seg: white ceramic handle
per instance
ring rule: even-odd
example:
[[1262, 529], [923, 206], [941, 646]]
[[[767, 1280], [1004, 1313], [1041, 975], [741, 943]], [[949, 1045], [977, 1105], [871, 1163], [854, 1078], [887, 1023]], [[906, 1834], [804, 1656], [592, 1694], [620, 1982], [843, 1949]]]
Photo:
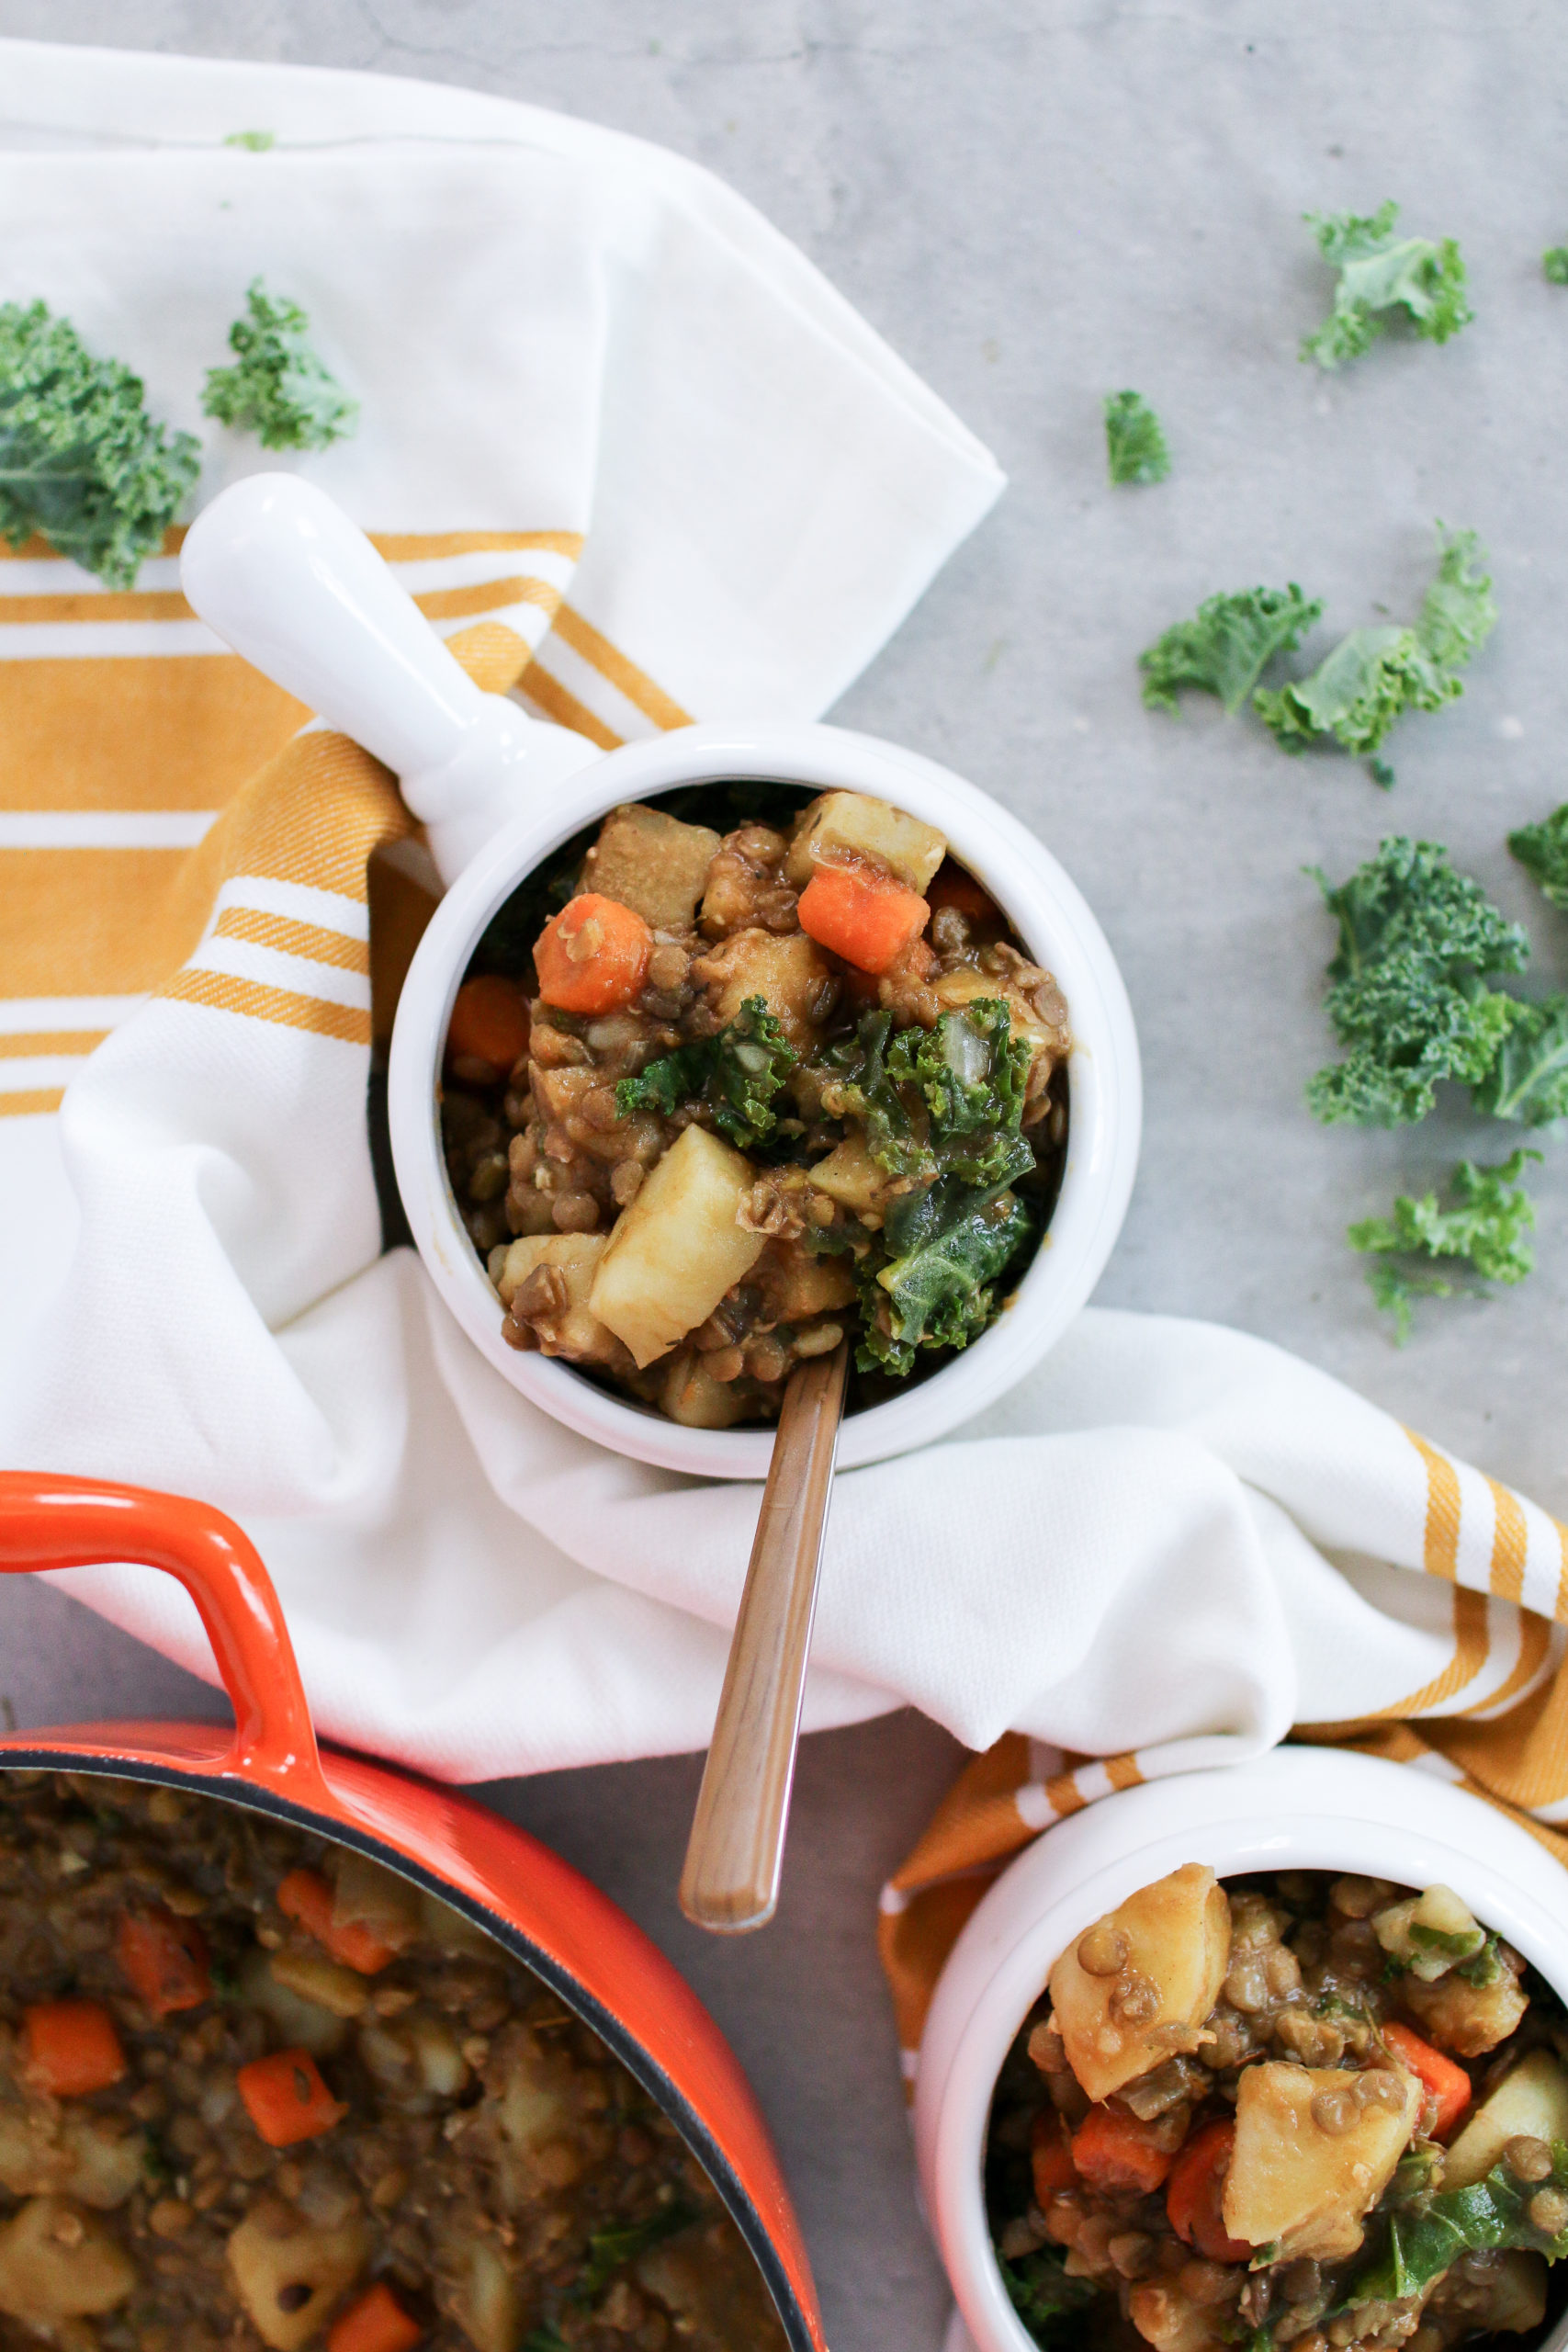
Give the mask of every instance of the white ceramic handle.
[[432, 852], [447, 883], [498, 829], [540, 791], [598, 757], [595, 748], [568, 730], [531, 719], [508, 697], [484, 693], [467, 676], [363, 532], [319, 488], [290, 474], [266, 473], [243, 479], [209, 503], [188, 533], [182, 556], [182, 584], [197, 615], [254, 666], [397, 773], [409, 808], [429, 826]]

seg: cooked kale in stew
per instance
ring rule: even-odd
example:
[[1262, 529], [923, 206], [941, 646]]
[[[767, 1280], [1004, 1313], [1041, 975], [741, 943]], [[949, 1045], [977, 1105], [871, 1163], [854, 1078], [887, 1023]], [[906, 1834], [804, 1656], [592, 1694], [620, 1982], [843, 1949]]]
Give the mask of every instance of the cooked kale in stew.
[[1209, 1868], [1189, 1863], [1100, 1919], [1056, 1962], [999, 2075], [987, 2133], [987, 2193], [998, 2267], [1015, 2310], [1040, 2345], [1186, 2352], [1244, 2345], [1249, 2352], [1439, 2352], [1493, 2334], [1538, 2337], [1552, 2301], [1551, 2265], [1568, 2256], [1568, 2021], [1555, 1995], [1444, 1885], [1417, 1892], [1363, 1877], [1295, 1871], [1219, 1884]]
[[587, 2027], [517, 1961], [456, 1911], [349, 1849], [220, 1801], [118, 1779], [9, 1772], [0, 1782], [0, 2344], [81, 2352], [783, 2352], [784, 2335], [760, 2273], [709, 2181], [666, 2117]]
[[753, 811], [735, 821], [747, 788], [716, 785], [677, 796], [681, 807], [622, 806], [513, 897], [484, 939], [455, 1002], [441, 1103], [448, 1173], [472, 1239], [490, 1268], [508, 1342], [563, 1358], [688, 1425], [716, 1428], [774, 1416], [790, 1370], [855, 1335], [860, 1404], [969, 1342], [999, 1314], [1044, 1231], [1059, 1181], [1067, 1125], [1068, 1012], [1051, 976], [1030, 960], [1000, 910], [929, 825], [867, 796], [752, 787]]

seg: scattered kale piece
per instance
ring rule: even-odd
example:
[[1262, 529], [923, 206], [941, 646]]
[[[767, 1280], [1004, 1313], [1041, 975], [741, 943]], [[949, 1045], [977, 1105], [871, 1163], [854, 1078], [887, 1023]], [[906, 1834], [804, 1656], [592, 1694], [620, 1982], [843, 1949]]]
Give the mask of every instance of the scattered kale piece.
[[194, 435], [161, 426], [146, 413], [143, 381], [122, 361], [92, 356], [71, 324], [40, 302], [0, 304], [0, 533], [16, 548], [39, 532], [60, 552], [121, 590], [132, 586], [141, 561], [161, 548], [164, 532], [197, 478], [200, 445]]
[[1007, 2293], [1024, 2325], [1041, 2346], [1051, 2347], [1078, 2335], [1074, 2316], [1093, 2301], [1100, 2290], [1094, 2281], [1066, 2277], [1063, 2249], [1043, 2248], [1012, 2262], [997, 2254], [998, 2267]]
[[1521, 2184], [1501, 2161], [1482, 2179], [1465, 2188], [1441, 2192], [1410, 2210], [1394, 2212], [1389, 2220], [1387, 2236], [1370, 2260], [1350, 2276], [1342, 2310], [1347, 2312], [1371, 2301], [1393, 2301], [1418, 2295], [1466, 2253], [1512, 2248], [1536, 2250], [1554, 2261], [1568, 2256], [1568, 2231], [1552, 2236], [1536, 2228], [1529, 2219], [1529, 2204], [1543, 2188], [1568, 2189], [1568, 2146], [1553, 2144], [1551, 2172], [1545, 2182]]
[[570, 2352], [565, 2340], [552, 2324], [546, 2323], [532, 2329], [520, 2346], [520, 2352]]
[[1321, 600], [1307, 600], [1293, 582], [1283, 590], [1260, 587], [1206, 598], [1191, 620], [1176, 623], [1138, 657], [1145, 675], [1142, 696], [1149, 707], [1176, 710], [1178, 689], [1188, 687], [1216, 695], [1233, 716], [1253, 693], [1267, 663], [1276, 655], [1292, 650], [1323, 612]]
[[616, 1091], [617, 1114], [624, 1117], [640, 1110], [653, 1110], [669, 1116], [684, 1104], [701, 1104], [710, 1112], [715, 1125], [741, 1149], [750, 1148], [772, 1133], [777, 1119], [769, 1106], [797, 1057], [761, 994], [747, 997], [733, 1018], [711, 1038], [694, 1041], [647, 1066], [641, 1073], [619, 1081]]
[[276, 134], [270, 130], [239, 130], [226, 135], [222, 142], [226, 146], [259, 153], [266, 152], [276, 144]]
[[[1421, 1260], [1469, 1266], [1479, 1278], [1515, 1285], [1533, 1270], [1534, 1255], [1527, 1237], [1535, 1224], [1534, 1208], [1519, 1182], [1527, 1161], [1540, 1161], [1541, 1154], [1522, 1147], [1498, 1166], [1480, 1167], [1469, 1160], [1459, 1162], [1450, 1180], [1451, 1206], [1440, 1207], [1437, 1192], [1395, 1197], [1391, 1216], [1352, 1223], [1347, 1235], [1352, 1249], [1374, 1257], [1367, 1274], [1378, 1306], [1394, 1315], [1396, 1344], [1404, 1344], [1410, 1335], [1413, 1300], [1419, 1295], [1450, 1295], [1453, 1287], [1442, 1275], [1418, 1270]], [[1389, 1262], [1396, 1257], [1416, 1261], [1412, 1268]]]
[[271, 297], [258, 277], [246, 292], [248, 316], [235, 321], [229, 331], [229, 343], [237, 356], [233, 366], [209, 369], [202, 401], [203, 413], [235, 429], [251, 432], [269, 449], [321, 450], [357, 430], [358, 403], [344, 392], [308, 341], [310, 321], [304, 310], [286, 297]]
[[1472, 1985], [1484, 1986], [1496, 1983], [1503, 1973], [1503, 1965], [1500, 1956], [1500, 1939], [1495, 1931], [1486, 1931], [1483, 1943], [1480, 1950], [1458, 1964], [1452, 1973]]
[[1137, 391], [1126, 390], [1107, 396], [1104, 406], [1109, 475], [1112, 484], [1153, 484], [1168, 478], [1170, 469], [1168, 450], [1157, 414]]
[[1540, 823], [1515, 830], [1507, 835], [1508, 849], [1536, 882], [1551, 903], [1568, 913], [1568, 803], [1564, 803]]
[[[1488, 637], [1497, 618], [1490, 577], [1479, 569], [1484, 558], [1474, 532], [1449, 530], [1439, 524], [1439, 565], [1416, 626], [1382, 625], [1356, 629], [1341, 640], [1310, 676], [1276, 690], [1258, 689], [1253, 703], [1284, 751], [1297, 753], [1314, 742], [1331, 738], [1351, 753], [1376, 754], [1397, 719], [1410, 709], [1434, 710], [1462, 695], [1458, 672]], [[1392, 773], [1380, 762], [1376, 782], [1392, 784]]]
[[1559, 993], [1540, 1001], [1509, 1000], [1509, 1022], [1490, 1070], [1472, 1092], [1475, 1108], [1484, 1115], [1540, 1128], [1568, 1115], [1568, 995]]
[[1339, 272], [1333, 311], [1322, 326], [1302, 342], [1300, 356], [1329, 370], [1366, 353], [1395, 312], [1402, 311], [1417, 336], [1441, 345], [1474, 318], [1466, 297], [1466, 271], [1456, 242], [1396, 237], [1397, 204], [1390, 200], [1372, 216], [1304, 214], [1325, 260]]
[[1549, 282], [1560, 286], [1568, 286], [1568, 246], [1558, 246], [1545, 250], [1542, 255], [1542, 272]]
[[1339, 924], [1340, 944], [1330, 965], [1326, 1009], [1348, 1057], [1315, 1074], [1307, 1090], [1309, 1106], [1322, 1121], [1388, 1125], [1416, 1122], [1431, 1112], [1437, 1082], [1451, 1079], [1478, 1088], [1487, 1079], [1518, 1012], [1517, 1001], [1487, 988], [1488, 976], [1520, 970], [1529, 955], [1524, 932], [1507, 922], [1473, 880], [1455, 872], [1442, 845], [1394, 836], [1337, 888], [1314, 869], [1325, 903]]

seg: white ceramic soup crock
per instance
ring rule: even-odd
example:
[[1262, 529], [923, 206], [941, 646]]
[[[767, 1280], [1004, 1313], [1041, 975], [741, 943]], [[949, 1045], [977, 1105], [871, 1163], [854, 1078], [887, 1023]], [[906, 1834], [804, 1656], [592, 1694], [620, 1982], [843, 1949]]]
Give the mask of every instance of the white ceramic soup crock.
[[1073, 883], [1032, 833], [979, 789], [927, 759], [861, 735], [817, 725], [703, 724], [600, 755], [581, 737], [527, 718], [518, 703], [475, 688], [366, 538], [321, 492], [292, 476], [257, 475], [233, 486], [205, 510], [186, 541], [181, 576], [193, 606], [231, 645], [394, 769], [410, 808], [423, 819], [446, 889], [411, 966], [396, 1014], [389, 1081], [389, 1114], [397, 1181], [415, 1243], [440, 1295], [474, 1344], [513, 1387], [568, 1426], [625, 1454], [679, 1472], [722, 1478], [765, 1478], [773, 1445], [772, 1430], [690, 1430], [602, 1386], [564, 1362], [511, 1349], [502, 1339], [501, 1302], [461, 1221], [441, 1149], [438, 1091], [450, 1008], [479, 936], [502, 902], [553, 851], [616, 806], [701, 782], [755, 778], [873, 794], [933, 823], [1002, 908], [1033, 958], [1055, 975], [1067, 1003], [1075, 1042], [1069, 1064], [1069, 1131], [1065, 1172], [1049, 1231], [1010, 1306], [978, 1341], [896, 1398], [848, 1415], [838, 1449], [840, 1467], [855, 1467], [938, 1439], [983, 1409], [1044, 1354], [1089, 1297], [1125, 1216], [1139, 1149], [1141, 1083], [1135, 1033], [1123, 983], [1102, 932]]
[[1039, 2352], [1008, 2300], [993, 2256], [983, 2197], [983, 2154], [992, 2092], [1003, 2059], [1059, 1955], [1091, 1924], [1134, 1892], [1190, 1860], [1210, 1864], [1221, 1878], [1293, 1868], [1379, 1876], [1418, 1888], [1438, 1881], [1453, 1887], [1483, 1922], [1504, 1936], [1568, 1999], [1568, 1871], [1516, 1823], [1427, 1770], [1329, 1750], [1288, 1747], [1248, 1765], [1178, 1776], [1110, 1796], [1051, 1828], [1004, 1872], [974, 1912], [942, 1971], [919, 2051], [914, 2116], [918, 2165], [926, 2209], [964, 2319], [979, 2352]]
[[635, 1457], [691, 1475], [765, 1478], [772, 1453], [772, 1430], [691, 1430], [601, 1387], [560, 1361], [512, 1350], [502, 1338], [499, 1299], [459, 1216], [442, 1151], [437, 1099], [444, 1040], [456, 992], [480, 933], [509, 893], [563, 842], [615, 807], [698, 781], [761, 777], [872, 793], [941, 828], [956, 856], [996, 897], [1033, 957], [1055, 975], [1073, 1025], [1066, 1164], [1049, 1232], [1010, 1306], [980, 1339], [904, 1395], [847, 1417], [839, 1443], [839, 1466], [854, 1467], [933, 1441], [976, 1414], [1013, 1384], [1051, 1347], [1087, 1299], [1107, 1260], [1124, 1215], [1135, 1166], [1139, 1123], [1139, 1068], [1130, 1010], [1108, 944], [1075, 886], [1033, 836], [975, 786], [921, 757], [843, 729], [773, 724], [763, 728], [702, 726], [622, 749], [568, 781], [549, 807], [516, 820], [479, 854], [442, 899], [413, 958], [398, 1007], [390, 1061], [388, 1110], [398, 1183], [417, 1246], [441, 1295], [472, 1340], [513, 1385], [569, 1426]]

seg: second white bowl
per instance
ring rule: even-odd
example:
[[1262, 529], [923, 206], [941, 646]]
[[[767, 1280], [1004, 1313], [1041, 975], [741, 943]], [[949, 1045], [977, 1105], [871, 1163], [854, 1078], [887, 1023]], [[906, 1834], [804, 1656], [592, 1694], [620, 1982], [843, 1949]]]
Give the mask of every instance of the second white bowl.
[[691, 1430], [597, 1385], [563, 1362], [511, 1349], [502, 1337], [500, 1302], [463, 1224], [446, 1176], [436, 1094], [452, 1002], [482, 932], [512, 891], [563, 842], [616, 806], [701, 782], [759, 778], [877, 796], [941, 828], [956, 856], [996, 898], [1033, 958], [1053, 973], [1066, 1001], [1073, 1031], [1066, 1164], [1051, 1226], [1010, 1307], [977, 1341], [900, 1396], [847, 1417], [838, 1453], [840, 1467], [855, 1467], [936, 1440], [984, 1408], [1045, 1353], [1089, 1297], [1124, 1218], [1135, 1170], [1141, 1124], [1140, 1069], [1131, 1010], [1110, 945], [1077, 888], [1036, 838], [986, 794], [935, 763], [873, 739], [823, 726], [690, 727], [615, 752], [555, 787], [547, 805], [508, 826], [466, 868], [440, 903], [412, 961], [398, 1008], [390, 1060], [388, 1112], [398, 1184], [417, 1248], [441, 1295], [474, 1343], [515, 1388], [563, 1423], [627, 1455], [680, 1472], [722, 1478], [764, 1478], [773, 1445], [771, 1430]]

